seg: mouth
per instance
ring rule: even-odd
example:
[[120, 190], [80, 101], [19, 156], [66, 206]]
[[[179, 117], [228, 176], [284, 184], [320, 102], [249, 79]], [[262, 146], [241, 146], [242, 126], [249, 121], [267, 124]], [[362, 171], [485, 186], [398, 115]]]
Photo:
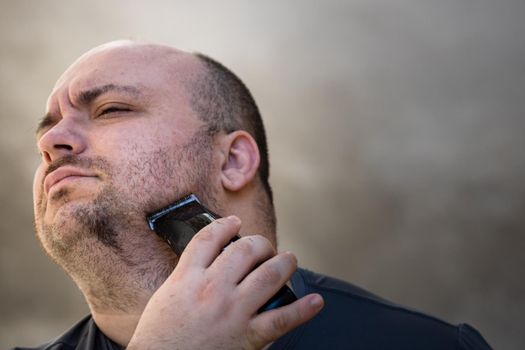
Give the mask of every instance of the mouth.
[[84, 178], [93, 178], [97, 176], [89, 173], [80, 169], [68, 166], [63, 166], [52, 172], [45, 177], [44, 182], [44, 189], [47, 196], [51, 189], [56, 186], [60, 184]]

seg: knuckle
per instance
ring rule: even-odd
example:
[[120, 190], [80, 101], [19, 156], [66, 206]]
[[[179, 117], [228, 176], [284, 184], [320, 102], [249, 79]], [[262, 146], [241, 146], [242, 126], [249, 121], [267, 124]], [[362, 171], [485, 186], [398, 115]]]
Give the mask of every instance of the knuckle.
[[253, 323], [249, 323], [247, 329], [247, 337], [252, 345], [255, 345], [258, 349], [278, 338], [287, 332], [289, 328], [289, 321], [287, 315], [284, 313], [274, 315], [271, 319], [268, 319], [263, 322], [259, 323], [255, 326]]
[[203, 241], [216, 241], [219, 236], [223, 235], [228, 231], [228, 227], [227, 222], [222, 218], [214, 221], [199, 231], [192, 239]]
[[194, 237], [194, 240], [204, 242], [209, 242], [214, 240], [214, 234], [210, 228], [206, 227], [198, 232]]
[[243, 237], [235, 242], [234, 244], [236, 248], [242, 255], [247, 256], [252, 255], [254, 252], [253, 239], [250, 237]]
[[[253, 323], [249, 323], [247, 330], [247, 338], [249, 339], [249, 343], [252, 345], [257, 345], [255, 346], [261, 347], [272, 340], [272, 339], [267, 333], [266, 328], [256, 328]], [[250, 347], [245, 347], [248, 348]]]
[[217, 294], [219, 289], [217, 283], [212, 279], [207, 279], [206, 281], [200, 289], [197, 295], [197, 299], [200, 301], [208, 300], [212, 298], [213, 298], [213, 296]]
[[264, 248], [272, 251], [276, 251], [275, 250], [271, 242], [265, 236], [261, 235], [254, 235], [252, 237], [260, 242], [260, 244], [264, 246]]
[[255, 284], [260, 287], [264, 287], [268, 285], [274, 285], [280, 283], [281, 279], [281, 273], [277, 267], [273, 265], [267, 264], [268, 265], [263, 265], [259, 268], [260, 270], [258, 276], [255, 280]]
[[255, 236], [260, 240], [262, 245], [263, 245], [265, 251], [273, 253], [272, 254], [272, 256], [276, 254], [276, 252], [275, 248], [271, 242], [265, 237], [260, 235]]
[[252, 250], [248, 253], [252, 253], [256, 250], [259, 255], [269, 256], [273, 256], [276, 254], [275, 249], [271, 242], [265, 237], [261, 235], [252, 235], [248, 236], [245, 236], [238, 240], [239, 243], [243, 241], [249, 242]]
[[275, 318], [274, 317], [270, 323], [270, 330], [272, 334], [280, 334], [286, 331], [288, 327], [287, 328], [289, 321], [286, 313], [279, 313]]

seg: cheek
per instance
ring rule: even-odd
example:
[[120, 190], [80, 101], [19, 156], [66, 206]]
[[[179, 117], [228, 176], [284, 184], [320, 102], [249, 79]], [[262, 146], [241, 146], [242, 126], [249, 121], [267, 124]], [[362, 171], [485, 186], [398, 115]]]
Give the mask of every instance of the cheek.
[[34, 176], [33, 183], [33, 201], [35, 213], [35, 216], [38, 212], [38, 207], [39, 209], [42, 203], [43, 189], [43, 185], [44, 171], [42, 163], [37, 169]]
[[141, 145], [129, 145], [129, 148], [121, 151], [123, 155], [116, 164], [115, 170], [116, 174], [113, 178], [113, 182], [119, 193], [126, 193], [130, 201], [137, 203], [147, 212], [153, 210], [170, 202], [187, 189], [186, 175], [184, 170], [189, 166], [184, 160], [179, 151], [173, 147], [155, 145], [142, 143]]
[[111, 145], [107, 144], [103, 147], [106, 153], [97, 152], [102, 156], [107, 158], [112, 164], [112, 172], [111, 181], [117, 192], [123, 195], [122, 199], [137, 205], [135, 209], [148, 213], [166, 205], [194, 190], [196, 186], [205, 174], [197, 169], [201, 167], [208, 167], [209, 163], [202, 154], [201, 142], [190, 138], [186, 135], [180, 135], [169, 128], [161, 129], [155, 129], [156, 127], [143, 127], [141, 133], [134, 129], [129, 133], [121, 131], [114, 137], [107, 137], [108, 140], [114, 140]]

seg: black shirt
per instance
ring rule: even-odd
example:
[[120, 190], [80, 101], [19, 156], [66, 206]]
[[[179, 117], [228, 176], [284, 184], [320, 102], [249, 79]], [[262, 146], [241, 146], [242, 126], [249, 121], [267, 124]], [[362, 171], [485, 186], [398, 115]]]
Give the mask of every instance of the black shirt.
[[[337, 279], [314, 273], [300, 268], [292, 277], [292, 285], [295, 292], [300, 297], [313, 292], [319, 293], [325, 298], [325, 307], [314, 319], [284, 336], [271, 346], [269, 350], [290, 349], [410, 349], [441, 350], [445, 349], [464, 350], [478, 350], [491, 349], [489, 345], [475, 329], [465, 324], [455, 326], [428, 315], [391, 303], [355, 286]], [[18, 349], [63, 350], [117, 350], [121, 349], [98, 329], [91, 316], [87, 316], [60, 337], [46, 344], [36, 348], [14, 348]]]

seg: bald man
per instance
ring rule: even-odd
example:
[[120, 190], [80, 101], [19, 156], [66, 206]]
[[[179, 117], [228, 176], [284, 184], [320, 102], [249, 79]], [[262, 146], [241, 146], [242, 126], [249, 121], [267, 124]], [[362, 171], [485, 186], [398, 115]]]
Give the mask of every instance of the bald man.
[[[467, 325], [453, 326], [429, 316], [402, 308], [347, 283], [298, 268], [295, 256], [289, 252], [276, 252], [276, 229], [265, 132], [255, 101], [240, 79], [219, 63], [203, 55], [186, 53], [167, 46], [124, 41], [103, 44], [81, 56], [58, 80], [48, 100], [47, 111], [37, 127], [37, 143], [42, 159], [34, 178], [34, 205], [37, 236], [48, 255], [68, 273], [83, 293], [91, 313], [63, 335], [37, 349], [259, 349], [267, 347], [274, 349], [489, 349], [488, 345], [476, 331]], [[195, 193], [204, 205], [222, 217], [198, 232], [179, 257], [162, 239], [148, 228], [147, 215], [189, 194]], [[269, 311], [257, 312], [289, 280], [298, 301]], [[242, 237], [223, 249], [237, 234]]]

